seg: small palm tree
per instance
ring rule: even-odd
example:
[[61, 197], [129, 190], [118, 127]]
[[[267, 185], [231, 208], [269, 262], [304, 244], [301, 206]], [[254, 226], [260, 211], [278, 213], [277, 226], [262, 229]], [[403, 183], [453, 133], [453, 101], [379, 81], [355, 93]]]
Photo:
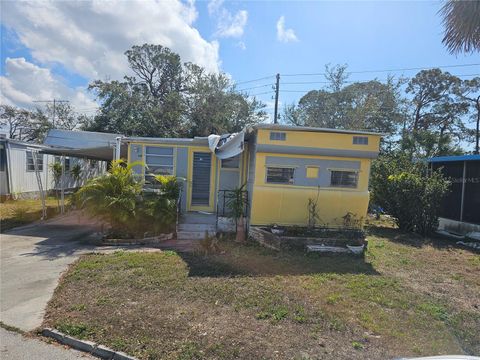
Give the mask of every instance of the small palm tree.
[[78, 185], [82, 174], [82, 169], [79, 163], [75, 163], [77, 164], [74, 164], [70, 171], [71, 174], [73, 178], [77, 185]]
[[61, 180], [63, 171], [63, 167], [61, 163], [57, 161], [56, 161], [49, 165], [52, 172], [54, 186], [55, 190], [55, 194], [57, 201], [57, 206], [60, 207], [59, 198], [59, 192], [58, 188]]
[[241, 186], [230, 191], [229, 197], [227, 201], [227, 205], [232, 218], [234, 218], [236, 223], [236, 241], [241, 242], [245, 241], [245, 224], [246, 208], [247, 204], [246, 199], [246, 190], [245, 192], [246, 183]]
[[445, 27], [445, 33], [442, 41], [451, 54], [457, 54], [461, 52], [472, 53], [475, 51], [480, 51], [480, 0], [460, 1], [452, 0], [448, 0], [443, 7], [439, 11], [443, 18], [443, 22]]
[[132, 228], [135, 224], [136, 206], [138, 198], [142, 191], [142, 183], [137, 181], [134, 176], [133, 167], [140, 164], [138, 162], [127, 165], [123, 160], [113, 161], [109, 172], [99, 177], [89, 180], [77, 193], [77, 198], [82, 206], [91, 216], [102, 220], [108, 223], [112, 226], [113, 233], [123, 236], [132, 234]]

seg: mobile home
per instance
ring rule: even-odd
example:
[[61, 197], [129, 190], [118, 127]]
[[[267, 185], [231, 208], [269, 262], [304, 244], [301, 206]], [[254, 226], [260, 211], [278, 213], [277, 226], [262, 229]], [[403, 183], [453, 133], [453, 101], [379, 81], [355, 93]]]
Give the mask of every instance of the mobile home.
[[341, 226], [347, 215], [362, 221], [366, 215], [369, 201], [368, 182], [371, 162], [379, 153], [380, 134], [371, 132], [289, 126], [273, 124], [261, 124], [246, 129], [242, 132], [228, 138], [216, 136], [222, 146], [212, 147], [212, 136], [187, 139], [127, 137], [121, 140], [128, 147], [128, 162], [141, 161], [135, 168], [136, 173], [148, 182], [154, 174], [170, 174], [181, 179], [184, 189], [181, 200], [182, 212], [223, 212], [225, 207], [224, 194], [245, 184], [248, 201], [248, 221], [250, 225], [306, 225], [308, 221], [308, 199], [314, 199], [318, 205], [319, 223], [331, 226]]
[[[36, 172], [37, 169], [43, 191], [48, 191], [59, 189], [62, 181], [65, 189], [75, 188], [81, 186], [87, 179], [98, 175], [106, 170], [106, 164], [105, 162], [74, 157], [65, 157], [65, 175], [56, 183], [52, 172], [51, 165], [56, 162], [61, 162], [61, 157], [57, 155], [48, 154], [52, 147], [46, 145], [34, 144], [10, 139], [2, 138], [0, 141], [0, 195], [2, 199], [11, 198], [22, 198], [35, 197], [39, 196], [40, 190]], [[72, 175], [70, 171], [78, 163], [81, 167], [81, 175], [79, 179], [75, 179]]]

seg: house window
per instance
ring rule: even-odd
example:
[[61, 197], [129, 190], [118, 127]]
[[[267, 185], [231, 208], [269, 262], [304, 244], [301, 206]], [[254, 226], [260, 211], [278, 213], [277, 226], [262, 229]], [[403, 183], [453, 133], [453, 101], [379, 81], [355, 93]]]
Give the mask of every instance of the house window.
[[267, 167], [266, 181], [267, 183], [282, 184], [293, 184], [294, 182], [294, 168], [282, 167]]
[[154, 175], [174, 175], [174, 149], [171, 147], [166, 147], [146, 146], [145, 149], [146, 154], [145, 158], [146, 168], [145, 172], [146, 174], [146, 180], [151, 180]]
[[[26, 171], [35, 171], [35, 166], [34, 164], [32, 151], [26, 151]], [[37, 152], [36, 156], [37, 160], [37, 165], [38, 171], [43, 171], [43, 167], [44, 161], [43, 154], [38, 154]]]
[[335, 187], [341, 187], [356, 188], [358, 183], [358, 172], [356, 171], [333, 170], [331, 170], [331, 171], [331, 179], [330, 186]]
[[319, 169], [318, 167], [311, 166], [307, 166], [306, 169], [306, 177], [309, 178], [316, 178], [318, 177]]
[[[70, 159], [69, 157], [65, 157], [65, 172], [70, 171]], [[54, 161], [56, 162], [54, 163], [58, 163], [62, 164], [62, 158], [59, 156], [55, 156]]]
[[270, 132], [270, 140], [281, 141], [286, 141], [286, 133], [284, 132]]
[[233, 157], [221, 160], [221, 166], [222, 168], [231, 169], [237, 169], [239, 168], [240, 160], [240, 156], [238, 155]]
[[368, 137], [364, 136], [353, 136], [353, 144], [360, 145], [368, 145]]

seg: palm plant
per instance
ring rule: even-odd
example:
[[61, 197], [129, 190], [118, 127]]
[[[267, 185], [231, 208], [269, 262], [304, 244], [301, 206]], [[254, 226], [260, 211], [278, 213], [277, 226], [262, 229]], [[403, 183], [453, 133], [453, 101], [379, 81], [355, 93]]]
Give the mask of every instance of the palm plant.
[[75, 163], [77, 164], [74, 164], [70, 171], [71, 174], [75, 182], [78, 184], [81, 177], [82, 171], [82, 169], [79, 163]]
[[117, 160], [112, 162], [109, 172], [102, 176], [90, 180], [78, 191], [77, 196], [83, 208], [92, 216], [100, 219], [111, 224], [114, 234], [130, 235], [134, 232], [135, 218], [137, 207], [137, 202], [142, 190], [142, 183], [135, 180], [133, 168], [140, 163], [132, 163], [127, 165], [124, 160]]
[[58, 189], [59, 185], [62, 175], [63, 171], [63, 167], [61, 163], [57, 161], [54, 162], [50, 164], [50, 168], [52, 172], [53, 179], [55, 191], [55, 195], [57, 200], [57, 206], [60, 207], [58, 192]]
[[442, 41], [451, 54], [457, 54], [461, 52], [472, 53], [475, 51], [480, 51], [480, 0], [462, 1], [448, 0], [443, 7], [439, 11], [443, 18], [443, 23], [445, 27], [445, 33]]
[[245, 184], [241, 185], [243, 186], [231, 190], [227, 203], [228, 208], [232, 218], [234, 218], [236, 223], [236, 240], [240, 242], [245, 240], [245, 229], [244, 218], [246, 214], [246, 198]]

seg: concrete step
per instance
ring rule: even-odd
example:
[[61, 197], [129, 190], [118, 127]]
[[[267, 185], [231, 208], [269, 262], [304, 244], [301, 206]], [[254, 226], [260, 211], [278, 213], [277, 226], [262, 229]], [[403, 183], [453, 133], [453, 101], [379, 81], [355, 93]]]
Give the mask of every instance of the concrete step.
[[186, 223], [182, 223], [178, 225], [178, 231], [200, 232], [204, 232], [206, 231], [211, 232], [215, 232], [216, 228], [215, 224], [202, 224]]
[[188, 212], [180, 215], [179, 223], [184, 224], [207, 224], [214, 225], [216, 222], [216, 215], [214, 214], [209, 214], [194, 212]]
[[[199, 240], [204, 238], [205, 236], [205, 231], [178, 231], [177, 234], [177, 240]], [[214, 231], [208, 231], [209, 236], [213, 236], [217, 233], [213, 230]]]

